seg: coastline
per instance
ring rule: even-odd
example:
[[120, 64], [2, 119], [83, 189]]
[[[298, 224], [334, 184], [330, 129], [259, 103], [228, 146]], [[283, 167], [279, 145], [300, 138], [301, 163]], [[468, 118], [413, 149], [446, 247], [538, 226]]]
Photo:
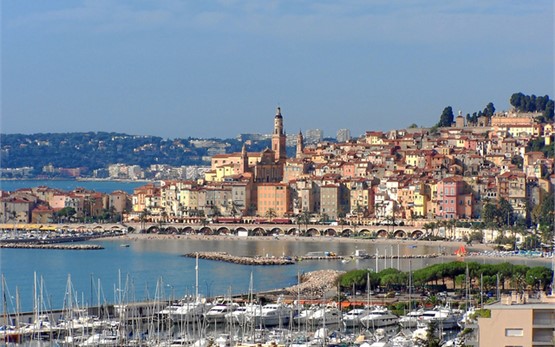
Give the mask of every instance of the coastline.
[[236, 241], [256, 241], [261, 240], [283, 242], [307, 242], [338, 243], [363, 244], [419, 245], [428, 246], [447, 246], [456, 248], [463, 246], [480, 250], [492, 250], [492, 246], [485, 244], [473, 244], [469, 247], [465, 242], [459, 241], [434, 241], [402, 239], [365, 239], [357, 238], [335, 237], [318, 236], [312, 237], [303, 237], [297, 236], [281, 235], [277, 238], [273, 236], [250, 236], [246, 237], [217, 235], [182, 235], [160, 234], [136, 234], [132, 233], [119, 236], [105, 238], [109, 239], [138, 240], [151, 239], [178, 239], [201, 240], [226, 240], [231, 242]]
[[309, 237], [289, 236], [285, 235], [278, 238], [271, 236], [242, 237], [234, 236], [210, 235], [179, 235], [157, 234], [127, 234], [120, 236], [113, 236], [102, 238], [108, 240], [123, 240], [128, 241], [151, 240], [214, 240], [234, 242], [241, 241], [264, 241], [287, 242], [319, 242], [323, 244], [336, 243], [346, 243], [356, 245], [410, 245], [444, 247], [457, 248], [464, 246], [468, 248], [469, 252], [466, 256], [460, 257], [453, 254], [446, 254], [442, 256], [450, 261], [461, 260], [479, 262], [488, 259], [495, 259], [510, 262], [514, 260], [530, 260], [543, 262], [547, 263], [552, 261], [552, 258], [534, 257], [529, 257], [513, 255], [502, 255], [504, 256], [488, 255], [482, 252], [494, 252], [494, 245], [477, 243], [469, 245], [461, 241], [434, 241], [418, 240], [418, 241], [403, 239], [362, 239], [335, 237]]

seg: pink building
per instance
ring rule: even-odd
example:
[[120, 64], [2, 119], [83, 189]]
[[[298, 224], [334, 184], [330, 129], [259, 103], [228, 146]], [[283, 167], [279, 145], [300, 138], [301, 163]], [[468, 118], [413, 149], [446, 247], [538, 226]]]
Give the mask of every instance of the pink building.
[[437, 216], [441, 218], [449, 219], [470, 218], [472, 214], [472, 198], [471, 194], [464, 194], [464, 182], [460, 176], [454, 176], [445, 178], [438, 182], [437, 190], [438, 200], [438, 207]]

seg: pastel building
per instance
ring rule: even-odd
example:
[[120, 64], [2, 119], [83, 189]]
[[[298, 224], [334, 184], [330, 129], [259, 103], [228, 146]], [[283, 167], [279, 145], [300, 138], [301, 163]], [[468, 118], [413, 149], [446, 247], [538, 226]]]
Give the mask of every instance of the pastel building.
[[281, 217], [286, 215], [291, 212], [290, 205], [291, 205], [290, 196], [290, 189], [287, 184], [279, 183], [265, 183], [257, 185], [257, 214], [260, 216], [267, 216], [270, 210], [274, 210], [276, 217]]
[[555, 297], [551, 296], [547, 297], [540, 292], [539, 298], [530, 298], [527, 293], [523, 294], [519, 294], [513, 293], [502, 298], [501, 302], [484, 307], [491, 310], [491, 318], [478, 318], [479, 336], [479, 346], [487, 347], [492, 346], [508, 347], [511, 346], [526, 346], [530, 347], [551, 346], [555, 346]]

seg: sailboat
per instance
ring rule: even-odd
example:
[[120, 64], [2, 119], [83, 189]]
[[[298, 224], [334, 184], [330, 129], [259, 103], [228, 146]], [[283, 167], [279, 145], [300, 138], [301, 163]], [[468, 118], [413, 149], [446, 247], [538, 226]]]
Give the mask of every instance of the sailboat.
[[467, 251], [464, 245], [462, 245], [454, 252], [456, 256], [461, 257], [463, 257], [467, 255]]

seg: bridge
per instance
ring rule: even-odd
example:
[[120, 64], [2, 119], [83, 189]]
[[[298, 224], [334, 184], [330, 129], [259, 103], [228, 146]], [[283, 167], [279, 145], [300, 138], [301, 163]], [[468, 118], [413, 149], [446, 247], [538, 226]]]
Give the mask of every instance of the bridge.
[[342, 237], [359, 236], [372, 236], [380, 238], [386, 238], [390, 237], [399, 238], [411, 238], [416, 239], [426, 234], [426, 230], [420, 227], [406, 226], [366, 226], [336, 225], [304, 224], [300, 225], [292, 224], [239, 224], [217, 223], [204, 224], [170, 223], [166, 224], [162, 223], [148, 223], [144, 224], [138, 223], [126, 223], [136, 231], [141, 231], [145, 233], [212, 235], [234, 235], [257, 236], [287, 235], [308, 236], [338, 236]]
[[362, 236], [371, 236], [379, 238], [411, 238], [416, 239], [428, 233], [424, 228], [409, 226], [355, 226], [351, 225], [291, 224], [263, 223], [265, 224], [231, 223], [159, 223], [150, 222], [144, 223], [132, 222], [123, 224], [115, 223], [91, 223], [39, 224], [0, 224], [0, 229], [5, 230], [42, 231], [68, 231], [76, 233], [87, 232], [123, 232], [127, 231], [157, 234], [209, 235], [271, 236], [276, 235], [315, 236], [337, 236], [341, 237]]

